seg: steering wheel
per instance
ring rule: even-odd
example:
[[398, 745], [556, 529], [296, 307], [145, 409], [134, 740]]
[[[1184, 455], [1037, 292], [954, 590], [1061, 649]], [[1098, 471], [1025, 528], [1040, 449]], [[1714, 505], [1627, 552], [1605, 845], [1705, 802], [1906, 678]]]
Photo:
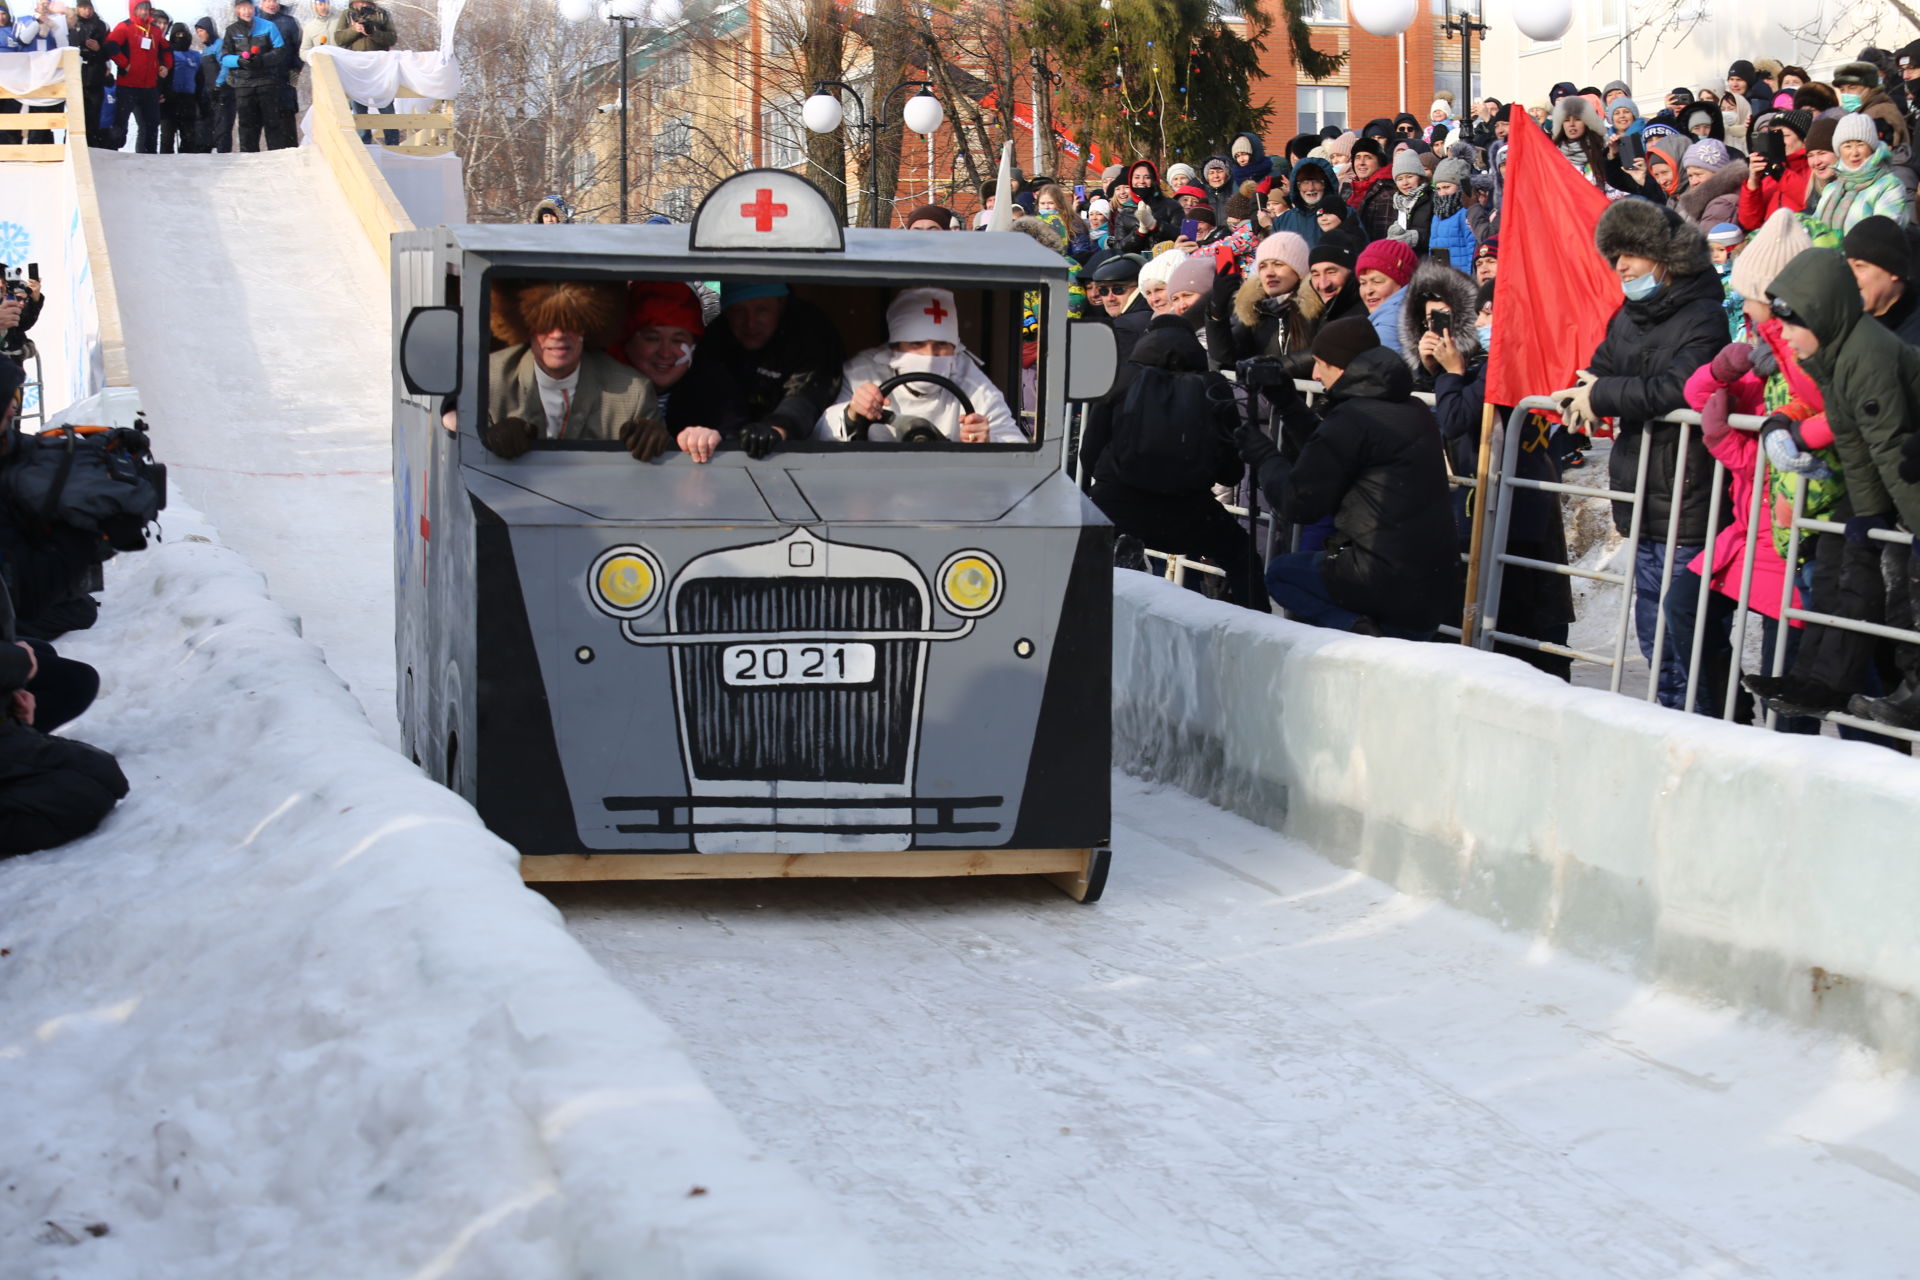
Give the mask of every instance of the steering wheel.
[[[883, 399], [901, 386], [914, 383], [929, 383], [942, 388], [958, 400], [965, 414], [972, 415], [975, 411], [971, 400], [957, 384], [945, 376], [928, 372], [911, 372], [896, 375], [879, 384], [878, 390]], [[940, 432], [924, 419], [916, 417], [909, 420], [912, 425], [898, 437], [900, 442], [912, 444], [927, 443], [944, 439]], [[897, 416], [891, 408], [884, 408], [877, 422], [891, 424]]]

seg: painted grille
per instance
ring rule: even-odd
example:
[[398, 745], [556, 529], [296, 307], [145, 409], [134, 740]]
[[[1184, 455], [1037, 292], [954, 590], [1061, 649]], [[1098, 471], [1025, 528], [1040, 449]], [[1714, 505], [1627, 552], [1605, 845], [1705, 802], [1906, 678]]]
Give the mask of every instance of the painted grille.
[[[906, 783], [921, 641], [878, 641], [874, 681], [862, 686], [739, 688], [724, 683], [721, 645], [689, 647], [680, 651], [684, 714], [694, 777], [709, 780]], [[683, 583], [676, 598], [674, 629], [682, 633], [721, 632], [763, 634], [774, 640], [782, 633], [828, 630], [919, 630], [922, 625], [922, 603], [915, 583], [889, 578], [793, 579], [712, 578]]]

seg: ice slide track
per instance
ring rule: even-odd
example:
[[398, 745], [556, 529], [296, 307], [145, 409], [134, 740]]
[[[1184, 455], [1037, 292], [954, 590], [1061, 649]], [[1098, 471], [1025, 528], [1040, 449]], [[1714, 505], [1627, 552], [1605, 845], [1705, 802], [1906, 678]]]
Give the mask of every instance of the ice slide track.
[[392, 607], [389, 287], [383, 260], [371, 246], [356, 205], [321, 146], [255, 154], [150, 156], [93, 152], [93, 181], [117, 299], [128, 380], [141, 391], [161, 454], [181, 491], [221, 529], [224, 539], [265, 574], [272, 597], [298, 616], [386, 741], [396, 744]]
[[[1920, 1103], [1911, 1084], [1822, 1039], [1651, 995], [1621, 977], [1528, 953], [1527, 942], [1329, 865], [1295, 844], [1181, 796], [1117, 778], [1114, 891], [1090, 911], [1041, 886], [979, 882], [768, 883], [553, 887], [575, 937], [683, 1036], [702, 1072], [754, 1138], [830, 1193], [903, 1274], [924, 1277], [1671, 1276], [1912, 1276], [1911, 1226], [1920, 1173]], [[335, 160], [309, 149], [242, 157], [93, 156], [132, 381], [149, 397], [179, 483], [259, 568], [383, 730], [392, 735], [386, 280]]]

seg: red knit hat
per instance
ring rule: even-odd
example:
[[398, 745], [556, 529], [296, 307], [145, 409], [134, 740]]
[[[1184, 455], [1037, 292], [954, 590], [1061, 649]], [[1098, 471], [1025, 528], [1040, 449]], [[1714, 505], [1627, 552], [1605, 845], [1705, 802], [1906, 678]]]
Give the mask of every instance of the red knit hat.
[[1202, 201], [1209, 200], [1208, 193], [1203, 189], [1193, 184], [1183, 184], [1175, 190], [1174, 197], [1190, 196]]
[[641, 329], [652, 326], [675, 326], [691, 332], [696, 339], [704, 335], [705, 322], [699, 298], [689, 286], [681, 282], [639, 281], [629, 285], [627, 321], [623, 341]]
[[1371, 269], [1385, 274], [1399, 286], [1406, 286], [1418, 264], [1417, 255], [1410, 247], [1399, 241], [1384, 238], [1370, 243], [1359, 255], [1354, 268], [1356, 276]]

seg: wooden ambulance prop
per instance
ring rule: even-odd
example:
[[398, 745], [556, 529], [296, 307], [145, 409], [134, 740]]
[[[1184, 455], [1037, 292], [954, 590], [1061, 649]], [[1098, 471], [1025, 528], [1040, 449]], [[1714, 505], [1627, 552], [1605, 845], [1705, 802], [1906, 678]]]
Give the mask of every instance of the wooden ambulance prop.
[[[1020, 234], [842, 230], [819, 191], [785, 170], [739, 173], [710, 191], [691, 226], [475, 225], [408, 232], [393, 238], [395, 550], [399, 716], [407, 749], [430, 774], [471, 801], [491, 829], [518, 847], [527, 881], [793, 876], [1045, 875], [1081, 901], [1099, 897], [1109, 861], [1111, 529], [1063, 472], [1070, 404], [1105, 394], [1116, 370], [1110, 329], [1068, 322], [1066, 264]], [[546, 442], [509, 461], [484, 447], [490, 289], [524, 279], [782, 281], [838, 323], [847, 355], [885, 341], [886, 303], [900, 287], [934, 284], [955, 291], [965, 343], [1034, 435], [1026, 444], [794, 443], [758, 462], [729, 447], [701, 466], [677, 451], [643, 465], [614, 442]], [[1022, 362], [1022, 312], [1038, 313], [1037, 358]]]

